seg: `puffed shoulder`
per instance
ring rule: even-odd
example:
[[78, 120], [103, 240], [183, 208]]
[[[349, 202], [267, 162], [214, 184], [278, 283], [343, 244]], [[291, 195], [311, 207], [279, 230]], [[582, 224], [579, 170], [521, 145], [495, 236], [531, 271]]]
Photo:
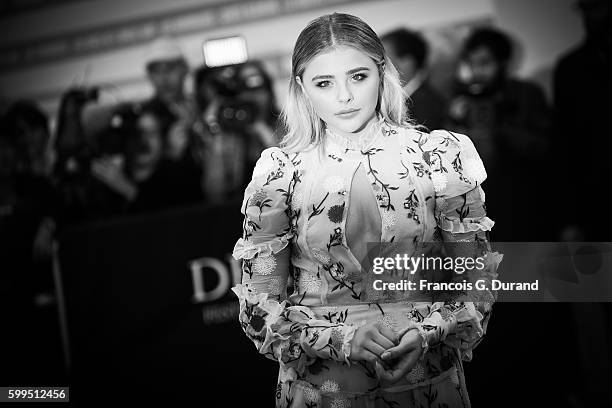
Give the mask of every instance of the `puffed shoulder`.
[[465, 135], [445, 130], [435, 130], [428, 134], [423, 134], [419, 142], [424, 161], [430, 166], [433, 185], [437, 197], [446, 198], [457, 196], [467, 192], [479, 186], [488, 177], [483, 163], [471, 139]]
[[287, 154], [278, 147], [275, 146], [264, 149], [261, 153], [260, 157], [257, 161], [253, 171], [252, 178], [266, 177], [274, 175], [279, 177], [283, 177], [288, 173], [289, 167], [292, 167], [292, 163]]
[[286, 247], [293, 236], [289, 223], [287, 212], [294, 170], [294, 165], [287, 154], [277, 147], [272, 147], [264, 149], [254, 168], [252, 178], [245, 191], [242, 203], [241, 210], [245, 217], [243, 225], [243, 237], [236, 242], [232, 255], [236, 259], [251, 259], [258, 255], [263, 257], [278, 253]]

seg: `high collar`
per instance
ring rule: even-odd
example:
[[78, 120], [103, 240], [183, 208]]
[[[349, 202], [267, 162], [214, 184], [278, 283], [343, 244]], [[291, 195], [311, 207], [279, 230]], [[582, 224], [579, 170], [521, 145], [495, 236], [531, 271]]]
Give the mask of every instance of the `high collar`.
[[368, 129], [364, 132], [359, 137], [351, 138], [338, 134], [327, 128], [325, 132], [326, 138], [329, 142], [331, 144], [340, 149], [342, 153], [355, 152], [364, 152], [374, 145], [379, 136], [383, 133], [383, 129], [388, 127], [388, 125], [380, 114], [377, 121], [370, 124]]

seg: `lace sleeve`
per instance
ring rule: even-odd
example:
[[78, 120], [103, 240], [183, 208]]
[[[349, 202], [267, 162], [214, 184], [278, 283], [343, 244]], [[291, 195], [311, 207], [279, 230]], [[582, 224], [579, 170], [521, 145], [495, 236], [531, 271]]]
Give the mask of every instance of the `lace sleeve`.
[[[436, 201], [435, 215], [438, 227], [445, 243], [461, 243], [452, 245], [445, 245], [449, 257], [483, 257], [485, 267], [479, 275], [489, 281], [497, 277], [497, 268], [504, 255], [491, 251], [489, 232], [495, 223], [486, 216], [485, 197], [481, 184], [486, 178], [485, 168], [472, 142], [467, 136], [445, 131], [435, 131], [430, 134], [424, 149], [429, 154]], [[481, 340], [486, 331], [496, 294], [490, 291], [478, 291], [478, 301], [470, 302], [436, 302], [432, 304], [429, 315], [422, 321], [415, 325], [423, 337], [423, 344], [426, 349], [442, 342], [459, 349], [464, 360], [471, 360], [473, 350]]]
[[319, 320], [308, 307], [290, 305], [286, 299], [286, 287], [291, 268], [289, 243], [293, 237], [289, 215], [289, 205], [298, 173], [289, 157], [276, 146], [264, 150], [256, 165], [252, 179], [246, 190], [241, 210], [244, 216], [243, 235], [236, 244], [233, 253], [234, 258], [242, 262], [242, 283], [232, 289], [238, 297], [240, 304], [239, 321], [244, 332], [253, 342], [260, 353], [284, 365], [289, 365], [300, 372], [316, 357], [348, 362], [351, 341], [355, 331], [352, 325]]

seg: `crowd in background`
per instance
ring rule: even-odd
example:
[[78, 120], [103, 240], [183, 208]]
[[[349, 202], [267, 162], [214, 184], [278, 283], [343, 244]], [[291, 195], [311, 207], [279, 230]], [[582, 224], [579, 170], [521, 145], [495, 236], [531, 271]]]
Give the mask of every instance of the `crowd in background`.
[[[59, 229], [87, 222], [193, 204], [220, 204], [240, 200], [261, 150], [279, 143], [282, 132], [271, 79], [259, 61], [214, 68], [201, 67], [193, 72], [193, 95], [184, 94], [189, 67], [177, 44], [166, 36], [151, 43], [144, 65], [155, 94], [149, 100], [102, 107], [95, 103], [99, 96], [96, 88], [67, 90], [61, 99], [53, 135], [50, 129], [50, 118], [32, 101], [15, 101], [0, 114], [0, 246], [8, 258], [2, 265], [18, 265], [19, 273], [1, 273], [0, 296], [9, 305], [53, 302], [43, 295], [52, 287], [50, 265], [53, 239]], [[494, 241], [582, 240], [605, 241], [609, 230], [600, 215], [601, 177], [610, 173], [610, 160], [603, 156], [611, 149], [604, 125], [609, 117], [610, 104], [599, 103], [610, 93], [610, 59], [612, 52], [611, 10], [607, 2], [578, 1], [587, 33], [582, 45], [561, 59], [555, 68], [552, 102], [535, 83], [513, 77], [510, 68], [517, 49], [510, 35], [492, 27], [476, 28], [463, 43], [453, 84], [447, 89], [436, 89], [428, 79], [428, 44], [421, 33], [404, 27], [382, 35], [383, 42], [394, 64], [398, 68], [409, 102], [411, 119], [432, 130], [441, 128], [470, 135], [483, 160], [489, 176], [485, 187], [488, 212], [496, 224], [491, 234]]]

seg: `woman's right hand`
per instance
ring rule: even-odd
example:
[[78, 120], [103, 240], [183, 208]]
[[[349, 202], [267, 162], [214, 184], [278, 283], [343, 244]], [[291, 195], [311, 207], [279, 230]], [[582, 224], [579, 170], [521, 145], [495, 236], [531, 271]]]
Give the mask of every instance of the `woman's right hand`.
[[362, 326], [357, 329], [351, 342], [351, 346], [350, 359], [356, 361], [364, 360], [373, 363], [380, 360], [381, 354], [390, 348], [394, 347], [399, 340], [397, 334], [388, 327], [376, 322], [374, 322]]

